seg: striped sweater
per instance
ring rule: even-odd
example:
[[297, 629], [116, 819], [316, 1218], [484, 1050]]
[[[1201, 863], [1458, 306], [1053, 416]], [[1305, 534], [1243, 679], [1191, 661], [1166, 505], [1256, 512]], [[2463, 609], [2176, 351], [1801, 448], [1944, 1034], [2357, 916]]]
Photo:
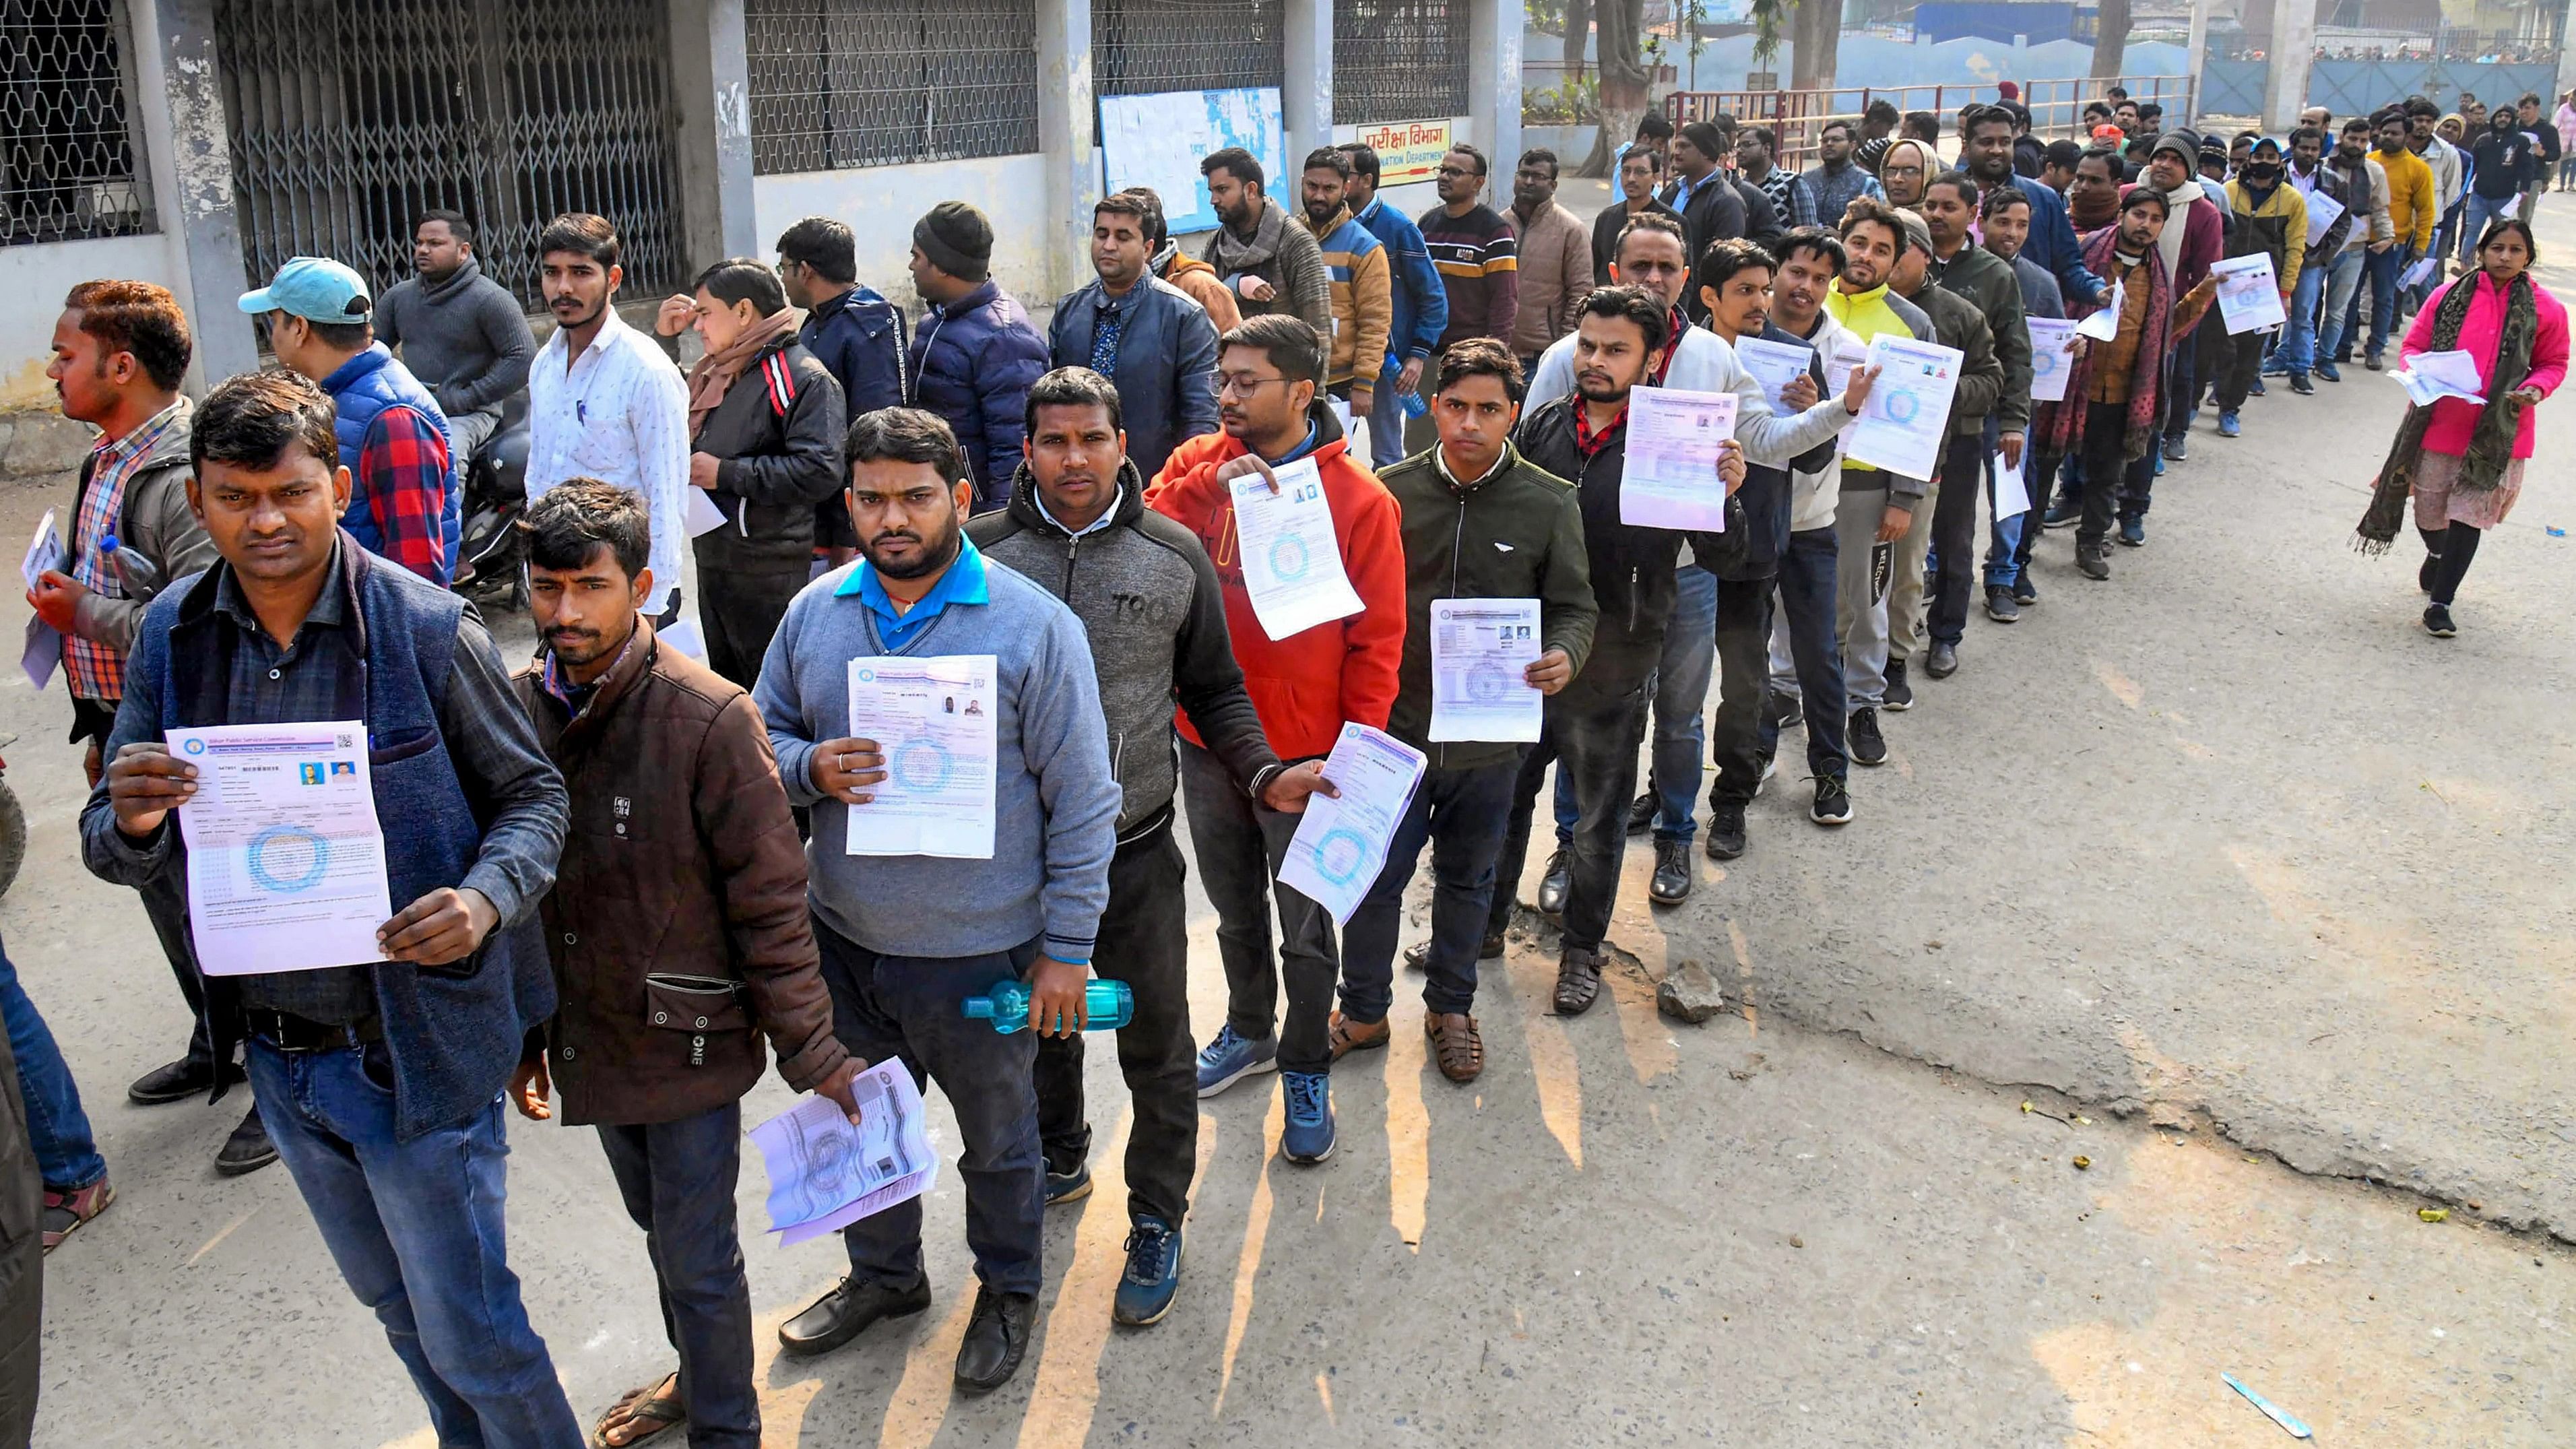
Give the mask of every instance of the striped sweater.
[[1517, 316], [1517, 236], [1505, 217], [1480, 204], [1461, 216], [1451, 217], [1445, 207], [1435, 207], [1418, 219], [1427, 248], [1445, 284], [1450, 319], [1440, 341], [1444, 348], [1471, 337], [1484, 336], [1508, 345]]
[[1318, 243], [1329, 282], [1332, 326], [1327, 383], [1337, 385], [1357, 379], [1373, 385], [1385, 369], [1392, 319], [1391, 281], [1387, 251], [1374, 234], [1354, 220], [1346, 204], [1320, 225], [1309, 216], [1300, 217]]

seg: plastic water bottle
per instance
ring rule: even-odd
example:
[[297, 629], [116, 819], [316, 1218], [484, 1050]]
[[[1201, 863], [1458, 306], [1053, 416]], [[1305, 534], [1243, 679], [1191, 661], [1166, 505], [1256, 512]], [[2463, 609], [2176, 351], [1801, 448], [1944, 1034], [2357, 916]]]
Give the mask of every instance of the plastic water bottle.
[[[1009, 1034], [1028, 1028], [1032, 993], [1027, 983], [1007, 977], [982, 994], [964, 1000], [963, 1015], [970, 1019], [989, 1019], [998, 1033]], [[1087, 1031], [1104, 1031], [1124, 1027], [1133, 1017], [1133, 995], [1129, 984], [1122, 981], [1095, 979], [1086, 982]]]
[[1421, 418], [1428, 413], [1428, 402], [1422, 395], [1422, 389], [1417, 387], [1415, 391], [1400, 395], [1403, 410], [1408, 418]]
[[101, 538], [100, 550], [111, 562], [128, 597], [143, 602], [148, 602], [157, 596], [164, 584], [159, 569], [146, 557], [136, 550], [124, 547], [117, 535], [110, 533]]

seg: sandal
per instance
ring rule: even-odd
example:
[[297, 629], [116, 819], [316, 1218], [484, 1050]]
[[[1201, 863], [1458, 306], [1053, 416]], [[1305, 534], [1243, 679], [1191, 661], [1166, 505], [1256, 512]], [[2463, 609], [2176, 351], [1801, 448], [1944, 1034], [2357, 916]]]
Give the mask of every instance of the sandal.
[[1426, 1035], [1430, 1038], [1437, 1063], [1444, 1076], [1454, 1083], [1464, 1083], [1474, 1080], [1481, 1072], [1484, 1062], [1481, 1038], [1475, 1019], [1463, 1013], [1434, 1013], [1425, 1017]]
[[1337, 1010], [1329, 1017], [1328, 1040], [1332, 1059], [1337, 1061], [1352, 1051], [1384, 1048], [1391, 1039], [1391, 1028], [1384, 1019], [1371, 1023], [1355, 1022]]
[[1568, 949], [1563, 953], [1553, 996], [1554, 1012], [1562, 1017], [1580, 1015], [1594, 1004], [1600, 989], [1603, 957], [1597, 952]]
[[49, 1254], [74, 1231], [103, 1212], [115, 1199], [115, 1189], [104, 1176], [88, 1186], [68, 1191], [42, 1190], [42, 1251]]
[[[678, 1390], [676, 1370], [653, 1385], [628, 1392], [596, 1422], [591, 1442], [595, 1449], [628, 1449], [685, 1423], [687, 1415]], [[635, 1430], [631, 1437], [611, 1439], [611, 1428]]]

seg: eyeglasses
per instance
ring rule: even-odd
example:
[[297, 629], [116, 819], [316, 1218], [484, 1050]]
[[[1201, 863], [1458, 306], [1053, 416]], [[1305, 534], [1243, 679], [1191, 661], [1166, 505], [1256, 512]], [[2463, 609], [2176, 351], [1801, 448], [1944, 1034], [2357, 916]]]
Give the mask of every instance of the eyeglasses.
[[1443, 165], [1437, 169], [1437, 176], [1454, 179], [1473, 176], [1480, 174], [1461, 167]]
[[1290, 380], [1283, 378], [1262, 378], [1249, 375], [1234, 375], [1215, 373], [1207, 376], [1206, 385], [1211, 395], [1221, 400], [1230, 395], [1250, 396], [1260, 387], [1268, 385], [1287, 385]]

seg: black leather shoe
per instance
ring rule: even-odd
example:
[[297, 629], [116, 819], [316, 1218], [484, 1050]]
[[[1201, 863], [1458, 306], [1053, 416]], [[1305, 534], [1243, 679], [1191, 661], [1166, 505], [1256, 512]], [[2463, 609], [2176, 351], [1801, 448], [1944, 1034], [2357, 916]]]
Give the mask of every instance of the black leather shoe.
[[1542, 915], [1552, 918], [1561, 915], [1570, 892], [1570, 851], [1560, 848], [1551, 856], [1538, 893], [1537, 904]]
[[1956, 646], [1948, 642], [1936, 641], [1931, 646], [1927, 655], [1925, 668], [1928, 675], [1936, 679], [1946, 678], [1956, 673], [1959, 666]]
[[931, 1304], [931, 1292], [925, 1277], [910, 1288], [896, 1288], [846, 1278], [802, 1312], [779, 1327], [782, 1350], [793, 1356], [809, 1356], [836, 1350], [879, 1321], [910, 1316], [922, 1312]]
[[239, 1176], [255, 1171], [277, 1160], [277, 1152], [261, 1120], [258, 1108], [254, 1105], [226, 1140], [215, 1161], [216, 1170], [223, 1176]]
[[1646, 834], [1651, 828], [1659, 807], [1659, 801], [1651, 789], [1639, 794], [1632, 803], [1629, 820], [1628, 833], [1633, 837]]
[[1006, 1383], [1020, 1367], [1033, 1329], [1036, 1295], [1000, 1293], [979, 1285], [975, 1306], [955, 1363], [954, 1381], [957, 1388], [970, 1394], [987, 1394]]
[[[138, 1105], [160, 1105], [207, 1095], [215, 1085], [215, 1068], [212, 1063], [183, 1059], [158, 1067], [135, 1080], [128, 1088], [129, 1100]], [[226, 1081], [237, 1083], [246, 1078], [240, 1067], [233, 1067], [226, 1074]]]

